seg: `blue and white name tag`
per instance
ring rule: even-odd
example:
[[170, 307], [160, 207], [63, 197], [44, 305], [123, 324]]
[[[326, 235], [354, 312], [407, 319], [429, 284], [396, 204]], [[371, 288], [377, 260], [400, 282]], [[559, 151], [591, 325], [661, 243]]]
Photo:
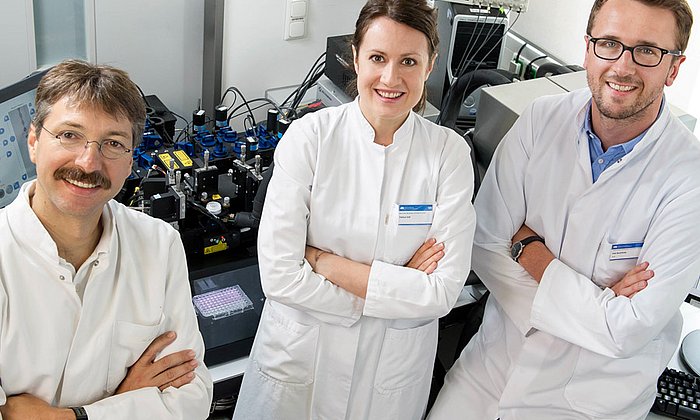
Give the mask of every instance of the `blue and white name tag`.
[[398, 226], [432, 225], [433, 215], [433, 204], [400, 204], [398, 207]]
[[637, 242], [633, 243], [629, 243], [613, 244], [610, 255], [610, 261], [632, 259], [637, 259], [640, 255], [643, 244], [643, 242]]

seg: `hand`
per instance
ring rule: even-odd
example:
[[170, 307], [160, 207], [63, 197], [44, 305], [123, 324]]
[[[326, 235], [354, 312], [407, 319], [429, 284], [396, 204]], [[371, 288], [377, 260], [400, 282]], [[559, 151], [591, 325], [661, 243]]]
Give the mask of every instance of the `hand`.
[[326, 252], [317, 248], [307, 245], [305, 249], [305, 258], [309, 263], [314, 271], [316, 271], [318, 260], [321, 255], [326, 253]]
[[643, 262], [636, 266], [626, 273], [624, 277], [610, 288], [615, 292], [616, 296], [623, 296], [631, 298], [640, 291], [644, 289], [648, 284], [648, 280], [654, 276], [654, 272], [652, 270], [648, 270], [649, 264], [648, 262]]
[[59, 408], [53, 407], [44, 401], [30, 394], [22, 394], [8, 397], [5, 405], [0, 406], [0, 412], [3, 420], [48, 420], [46, 419], [59, 420], [63, 419], [70, 420], [75, 420], [75, 416], [72, 410], [65, 408]]
[[162, 391], [171, 386], [178, 388], [192, 381], [195, 377], [194, 370], [198, 364], [193, 350], [183, 350], [166, 356], [157, 361], [155, 359], [161, 351], [175, 340], [176, 336], [175, 332], [171, 331], [165, 333], [154, 339], [142, 355], [128, 370], [127, 374], [115, 391], [115, 395], [130, 391], [147, 387], [157, 387]]
[[437, 267], [438, 262], [444, 255], [444, 243], [436, 243], [436, 239], [430, 238], [416, 251], [410, 260], [405, 266], [411, 268], [417, 269], [426, 273], [426, 274], [432, 274]]

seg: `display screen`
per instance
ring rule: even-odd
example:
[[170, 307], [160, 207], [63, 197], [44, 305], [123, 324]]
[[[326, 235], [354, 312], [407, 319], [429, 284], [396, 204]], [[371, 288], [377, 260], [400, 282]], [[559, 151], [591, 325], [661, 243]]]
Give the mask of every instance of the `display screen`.
[[0, 90], [0, 208], [4, 207], [12, 202], [17, 195], [22, 184], [37, 177], [35, 167], [30, 158], [27, 143], [27, 139], [31, 122], [34, 117], [35, 109], [34, 105], [36, 89], [40, 79], [49, 70], [46, 70]]

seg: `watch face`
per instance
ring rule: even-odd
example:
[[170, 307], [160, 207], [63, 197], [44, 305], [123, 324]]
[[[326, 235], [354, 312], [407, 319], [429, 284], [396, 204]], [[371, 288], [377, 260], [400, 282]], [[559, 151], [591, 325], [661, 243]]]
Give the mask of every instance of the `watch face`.
[[522, 251], [523, 246], [521, 242], [516, 242], [511, 246], [510, 255], [511, 253], [511, 258], [517, 261], [517, 259], [520, 255]]

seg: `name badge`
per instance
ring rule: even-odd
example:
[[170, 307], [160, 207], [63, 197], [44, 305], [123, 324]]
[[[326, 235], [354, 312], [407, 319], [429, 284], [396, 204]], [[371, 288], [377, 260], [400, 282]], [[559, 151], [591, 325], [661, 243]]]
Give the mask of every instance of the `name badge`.
[[631, 243], [613, 244], [611, 251], [610, 257], [610, 261], [632, 259], [637, 259], [640, 255], [643, 244], [643, 242], [637, 242], [635, 243]]
[[433, 215], [433, 205], [425, 204], [418, 204], [410, 205], [408, 204], [398, 205], [398, 226], [432, 225]]

